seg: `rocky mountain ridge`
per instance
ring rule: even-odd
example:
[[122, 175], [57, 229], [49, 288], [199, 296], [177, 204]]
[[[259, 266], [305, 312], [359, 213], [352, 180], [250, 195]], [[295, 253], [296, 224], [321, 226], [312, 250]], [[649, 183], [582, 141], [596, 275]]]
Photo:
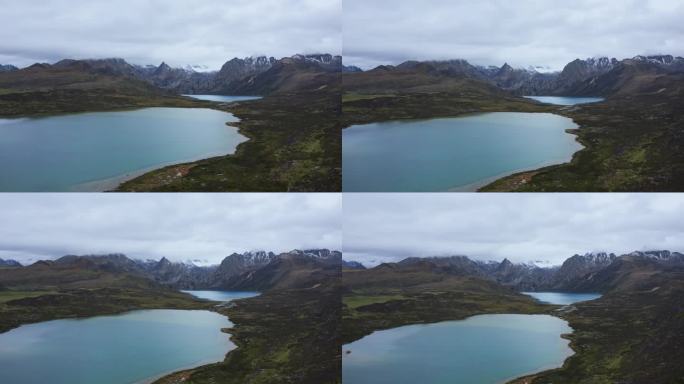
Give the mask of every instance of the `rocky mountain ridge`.
[[309, 279], [324, 270], [329, 272], [340, 269], [341, 252], [324, 249], [312, 249], [310, 250], [298, 250], [277, 254], [272, 252], [258, 251], [232, 254], [223, 259], [219, 265], [198, 266], [191, 263], [173, 262], [164, 257], [159, 260], [134, 260], [123, 254], [85, 255], [67, 255], [54, 260], [41, 260], [29, 266], [18, 268], [25, 272], [35, 268], [55, 268], [61, 270], [77, 270], [130, 275], [144, 278], [159, 284], [177, 289], [223, 289], [246, 290], [263, 290], [275, 287], [306, 286], [321, 279]]
[[38, 63], [21, 70], [11, 66], [2, 66], [0, 72], [24, 72], [28, 70], [58, 70], [126, 78], [144, 82], [160, 89], [177, 94], [205, 94], [264, 95], [279, 91], [280, 87], [285, 87], [287, 91], [313, 91], [325, 82], [316, 76], [342, 72], [342, 57], [328, 54], [303, 55], [299, 54], [280, 59], [265, 56], [241, 58], [234, 58], [226, 62], [219, 71], [202, 72], [196, 71], [192, 67], [174, 68], [163, 62], [157, 66], [151, 65], [143, 66], [131, 64], [120, 58], [74, 60], [75, 59], [64, 59], [54, 64]]
[[606, 57], [598, 57], [583, 59], [576, 59], [566, 65], [563, 70], [554, 72], [538, 71], [536, 67], [522, 68], [514, 68], [507, 63], [499, 67], [474, 65], [463, 59], [436, 61], [407, 61], [396, 66], [382, 65], [370, 71], [416, 71], [436, 76], [455, 77], [463, 77], [485, 82], [507, 91], [520, 95], [593, 96], [607, 96], [619, 92], [623, 88], [636, 88], [643, 91], [659, 91], [653, 87], [649, 87], [638, 77], [647, 73], [651, 78], [684, 72], [684, 58], [670, 55], [649, 55], [620, 60]]
[[426, 270], [430, 272], [461, 276], [472, 276], [492, 280], [520, 291], [601, 291], [615, 285], [616, 274], [626, 267], [645, 266], [652, 269], [675, 267], [679, 268], [684, 267], [684, 254], [665, 250], [656, 250], [652, 251], [637, 251], [617, 257], [614, 253], [596, 252], [581, 255], [577, 254], [565, 260], [561, 266], [541, 267], [532, 263], [514, 263], [507, 259], [500, 262], [492, 261], [476, 261], [462, 255], [443, 257], [410, 257], [396, 263], [383, 263], [374, 268], [409, 268]]

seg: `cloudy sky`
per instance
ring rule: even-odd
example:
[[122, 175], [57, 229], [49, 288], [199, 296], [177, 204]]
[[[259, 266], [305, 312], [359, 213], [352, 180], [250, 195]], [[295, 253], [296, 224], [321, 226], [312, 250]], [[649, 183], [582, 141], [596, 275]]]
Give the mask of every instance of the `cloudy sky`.
[[505, 61], [516, 67], [545, 66], [555, 71], [576, 58], [584, 58], [604, 55], [620, 59], [642, 54], [667, 53], [684, 57], [684, 0], [573, 0], [569, 1], [511, 0], [344, 0], [343, 47], [345, 63], [369, 68], [382, 64], [397, 64], [408, 59], [443, 59], [462, 58], [481, 65], [502, 65]]
[[672, 251], [684, 251], [684, 195], [679, 194], [421, 194], [343, 194], [344, 216], [344, 258], [372, 265], [387, 261], [397, 261], [410, 256], [469, 255], [472, 259], [501, 261], [504, 257], [516, 262], [529, 262], [540, 261], [555, 265], [576, 253], [607, 251], [622, 254], [637, 250], [668, 249]]
[[0, 41], [0, 64], [11, 64], [22, 67], [38, 62], [54, 62], [64, 58], [94, 58], [121, 57], [135, 64], [158, 64], [164, 61], [175, 66], [204, 65], [216, 70], [230, 58], [265, 54], [281, 58], [298, 53], [341, 53], [341, 0], [91, 0], [46, 0], [36, 1], [0, 0], [0, 23], [2, 30]]
[[297, 249], [320, 248], [341, 249], [341, 197], [337, 194], [67, 194], [0, 194], [0, 258], [13, 258], [21, 262], [53, 258], [68, 254], [124, 253], [133, 258], [141, 259], [166, 257], [175, 261], [199, 260], [217, 264], [230, 253], [257, 250], [281, 252]]

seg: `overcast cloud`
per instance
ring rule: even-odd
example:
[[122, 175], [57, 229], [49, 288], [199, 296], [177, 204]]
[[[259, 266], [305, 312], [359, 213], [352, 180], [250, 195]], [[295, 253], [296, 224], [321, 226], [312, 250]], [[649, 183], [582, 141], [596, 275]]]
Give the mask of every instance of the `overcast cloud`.
[[297, 249], [324, 248], [341, 250], [341, 197], [337, 194], [65, 194], [0, 194], [0, 258], [13, 258], [21, 262], [27, 262], [58, 257], [68, 254], [124, 253], [133, 258], [141, 259], [166, 257], [175, 261], [199, 260], [210, 263], [218, 263], [230, 253], [257, 250], [281, 252]]
[[464, 58], [475, 64], [500, 66], [507, 62], [515, 67], [546, 66], [557, 71], [573, 59], [600, 56], [608, 56], [620, 59], [642, 54], [667, 53], [684, 57], [684, 2], [680, 0], [575, 0], [569, 1], [511, 0], [344, 0], [343, 49], [345, 64], [369, 68], [382, 64], [397, 64], [409, 59], [425, 60]]
[[216, 70], [230, 58], [257, 55], [271, 55], [279, 58], [299, 53], [341, 53], [341, 0], [83, 0], [0, 0], [0, 23], [2, 30], [0, 41], [0, 64], [12, 64], [22, 67], [38, 62], [54, 62], [64, 58], [97, 58], [120, 57], [136, 64], [158, 64], [164, 61], [174, 66], [204, 65]]
[[576, 253], [606, 251], [622, 254], [637, 250], [668, 249], [672, 251], [684, 251], [684, 195], [680, 194], [422, 194], [397, 194], [344, 194], [344, 238], [343, 251], [345, 260], [357, 260], [371, 266], [386, 261], [397, 261], [410, 256], [467, 255], [474, 259], [500, 261], [505, 257], [515, 262], [547, 261], [555, 266]]

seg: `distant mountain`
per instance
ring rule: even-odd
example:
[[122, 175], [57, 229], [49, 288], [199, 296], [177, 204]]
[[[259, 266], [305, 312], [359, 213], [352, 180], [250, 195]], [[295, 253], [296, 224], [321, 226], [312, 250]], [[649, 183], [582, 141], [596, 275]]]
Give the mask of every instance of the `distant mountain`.
[[349, 261], [343, 260], [342, 263], [342, 267], [346, 269], [351, 269], [362, 270], [367, 268], [361, 263], [356, 261]]
[[343, 65], [342, 70], [342, 72], [350, 73], [357, 72], [362, 72], [364, 71], [360, 68], [352, 65], [350, 66]]
[[382, 264], [375, 268], [401, 269], [406, 268], [413, 270], [419, 269], [433, 273], [457, 276], [468, 276], [488, 279], [520, 291], [539, 291], [543, 290], [560, 291], [604, 291], [618, 287], [625, 265], [634, 266], [647, 266], [654, 270], [673, 267], [684, 268], [684, 254], [667, 251], [648, 251], [646, 252], [635, 252], [620, 256], [610, 253], [589, 253], [582, 255], [575, 255], [565, 260], [561, 267], [542, 267], [532, 264], [517, 264], [505, 259], [500, 262], [491, 261], [489, 262], [475, 261], [465, 256], [433, 257], [411, 257], [396, 263]]
[[272, 66], [265, 71], [255, 74], [227, 84], [221, 88], [219, 93], [243, 95], [265, 95], [277, 93], [311, 92], [330, 88], [339, 84], [342, 67], [342, 60], [340, 56], [334, 56], [327, 54], [321, 55], [297, 55], [274, 62]]
[[6, 72], [15, 71], [19, 69], [15, 66], [11, 65], [4, 65], [0, 64], [0, 72]]
[[107, 86], [111, 88], [116, 85], [117, 91], [136, 88], [138, 93], [145, 92], [177, 94], [204, 94], [265, 95], [273, 93], [304, 92], [313, 91], [325, 87], [337, 79], [333, 76], [342, 72], [342, 57], [328, 54], [316, 54], [312, 55], [296, 55], [278, 60], [272, 57], [261, 57], [235, 58], [226, 62], [218, 72], [198, 72], [191, 68], [174, 68], [163, 62], [158, 66], [144, 66], [132, 65], [120, 58], [75, 60], [71, 59], [62, 60], [54, 64], [36, 64], [21, 70], [8, 66], [1, 66], [0, 87], [19, 90], [76, 89], [90, 89]]
[[1, 258], [0, 259], [0, 267], [20, 267], [23, 265], [18, 262], [14, 260], [10, 259], [5, 260]]
[[217, 266], [199, 266], [189, 263], [170, 262], [166, 257], [158, 261], [152, 260], [133, 260], [122, 254], [90, 255], [77, 256], [68, 255], [52, 261], [40, 261], [26, 267], [5, 269], [0, 273], [0, 285], [7, 287], [18, 286], [52, 285], [71, 287], [83, 287], [92, 285], [103, 279], [124, 282], [134, 282], [139, 286], [144, 281], [178, 289], [212, 289], [265, 290], [273, 288], [300, 288], [312, 286], [323, 281], [325, 277], [340, 271], [341, 253], [324, 249], [295, 250], [277, 255], [271, 252], [248, 252], [241, 254], [235, 253], [227, 257]]
[[386, 72], [411, 72], [415, 74], [425, 74], [442, 78], [442, 83], [446, 84], [448, 79], [465, 78], [484, 82], [506, 91], [521, 95], [593, 96], [606, 96], [618, 94], [630, 94], [668, 92], [682, 93], [681, 82], [684, 78], [684, 58], [667, 55], [656, 55], [652, 56], [638, 56], [620, 61], [614, 58], [600, 57], [575, 60], [569, 63], [559, 72], [538, 71], [535, 67], [525, 68], [514, 68], [506, 63], [502, 67], [491, 66], [487, 67], [473, 65], [463, 59], [438, 61], [407, 61], [396, 66], [381, 66], [371, 71], [377, 77]]

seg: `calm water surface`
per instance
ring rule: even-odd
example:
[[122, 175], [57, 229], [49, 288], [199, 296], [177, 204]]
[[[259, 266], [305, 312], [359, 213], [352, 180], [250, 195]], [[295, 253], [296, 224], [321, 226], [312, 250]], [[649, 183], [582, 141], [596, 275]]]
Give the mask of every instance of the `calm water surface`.
[[601, 297], [603, 295], [596, 293], [578, 293], [556, 292], [521, 292], [527, 295], [531, 296], [540, 301], [551, 304], [564, 305], [572, 304], [577, 302], [593, 300]]
[[183, 95], [193, 98], [201, 100], [219, 102], [229, 102], [244, 101], [260, 99], [263, 97], [249, 96], [239, 96], [217, 95]]
[[162, 166], [233, 153], [238, 145], [248, 139], [238, 133], [237, 128], [225, 124], [239, 120], [231, 114], [210, 109], [164, 108], [150, 108], [130, 111], [87, 113], [28, 119], [0, 119], [0, 191], [42, 191], [105, 190], [114, 188], [125, 179]]
[[236, 347], [220, 329], [233, 325], [223, 316], [210, 311], [146, 310], [114, 316], [102, 316], [78, 320], [59, 320], [25, 325], [0, 335], [0, 383], [25, 384], [45, 383], [56, 384], [117, 384], [142, 383], [175, 371], [224, 360], [226, 352]]
[[223, 302], [228, 302], [233, 300], [258, 296], [261, 293], [257, 292], [235, 291], [226, 291], [204, 290], [184, 290], [184, 292], [188, 293], [196, 297], [209, 300]]
[[516, 172], [569, 161], [574, 153], [582, 148], [573, 136], [564, 130], [578, 127], [569, 118], [547, 113], [486, 113], [454, 118], [408, 121], [394, 121], [349, 127], [343, 131], [343, 191], [374, 192], [420, 192], [458, 190], [472, 191], [496, 179]]
[[343, 346], [343, 384], [419, 384], [476, 383], [481, 384], [502, 383], [510, 379], [543, 370], [561, 366], [564, 360], [572, 354], [568, 341], [559, 336], [572, 331], [565, 321], [548, 315], [481, 315], [458, 321], [452, 321], [426, 325], [412, 325], [376, 332], [353, 343]]
[[524, 96], [527, 98], [533, 99], [545, 103], [559, 105], [571, 105], [593, 103], [600, 102], [606, 99], [603, 98], [595, 97], [568, 97], [546, 96]]

